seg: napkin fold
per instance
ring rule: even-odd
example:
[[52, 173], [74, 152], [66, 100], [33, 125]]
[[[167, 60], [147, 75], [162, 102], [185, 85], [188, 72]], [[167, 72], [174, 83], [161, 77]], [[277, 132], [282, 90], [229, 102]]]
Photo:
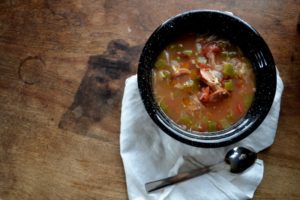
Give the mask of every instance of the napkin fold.
[[[262, 160], [257, 159], [254, 165], [241, 174], [231, 174], [223, 161], [226, 152], [235, 146], [242, 146], [250, 148], [258, 152], [272, 145], [275, 137], [279, 115], [283, 83], [277, 70], [277, 87], [274, 101], [268, 115], [260, 126], [250, 135], [241, 141], [232, 145], [220, 148], [199, 148], [190, 146], [182, 143], [172, 138], [163, 132], [152, 120], [148, 115], [141, 100], [137, 84], [137, 76], [135, 75], [127, 79], [126, 82], [122, 104], [120, 144], [120, 151], [124, 166], [127, 186], [128, 196], [130, 200], [195, 200], [201, 199], [210, 200], [235, 200], [251, 199], [257, 187], [262, 180], [264, 169], [264, 165]], [[216, 172], [211, 172], [178, 184], [173, 185], [151, 193], [147, 193], [145, 189], [145, 183], [170, 176], [175, 175], [180, 171], [186, 171], [194, 168], [213, 165], [221, 162], [220, 169]]]

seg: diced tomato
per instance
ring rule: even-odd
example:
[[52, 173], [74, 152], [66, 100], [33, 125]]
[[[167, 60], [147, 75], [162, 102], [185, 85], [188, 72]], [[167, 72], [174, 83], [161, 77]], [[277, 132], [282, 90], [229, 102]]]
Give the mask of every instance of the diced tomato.
[[203, 126], [202, 126], [198, 128], [199, 129], [197, 130], [201, 132], [205, 130]]
[[204, 87], [206, 88], [202, 88], [202, 92], [199, 98], [200, 101], [204, 102], [208, 102], [209, 100], [209, 96], [210, 88], [208, 87]]
[[238, 114], [242, 114], [243, 112], [243, 111], [242, 107], [240, 103], [238, 103], [236, 108], [238, 113]]
[[243, 84], [243, 80], [241, 79], [240, 79], [236, 81], [236, 84], [237, 88], [242, 88]]
[[216, 126], [217, 130], [222, 130], [223, 128], [221, 124], [219, 123], [217, 123]]
[[203, 69], [211, 68], [208, 66], [210, 65], [199, 63], [201, 64], [198, 64], [199, 67]]
[[201, 132], [206, 131], [208, 128], [207, 122], [202, 122], [201, 124], [201, 128], [200, 126], [198, 130]]
[[221, 52], [221, 48], [219, 47], [214, 43], [207, 45], [202, 49], [202, 54], [206, 56], [208, 56], [206, 55], [210, 52], [214, 52], [213, 53], [217, 54]]
[[182, 68], [189, 68], [190, 66], [191, 65], [187, 62], [181, 62], [180, 64]]

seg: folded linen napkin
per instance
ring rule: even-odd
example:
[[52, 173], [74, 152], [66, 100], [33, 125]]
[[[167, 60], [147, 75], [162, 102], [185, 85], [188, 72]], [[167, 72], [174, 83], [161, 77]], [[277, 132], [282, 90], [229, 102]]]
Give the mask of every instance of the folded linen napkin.
[[120, 151], [124, 166], [129, 200], [196, 200], [201, 199], [210, 200], [222, 200], [233, 199], [239, 200], [252, 198], [257, 187], [262, 180], [264, 168], [263, 161], [258, 159], [254, 165], [241, 174], [232, 174], [225, 167], [226, 163], [219, 171], [206, 174], [181, 183], [176, 184], [148, 194], [145, 189], [145, 183], [156, 180], [175, 175], [180, 171], [205, 166], [211, 165], [222, 162], [227, 151], [235, 146], [242, 146], [250, 148], [258, 152], [270, 146], [273, 142], [275, 137], [279, 115], [283, 83], [277, 70], [277, 87], [275, 99], [268, 115], [263, 122], [250, 136], [235, 144], [220, 148], [212, 148], [210, 149], [193, 147], [182, 143], [172, 138], [163, 132], [152, 120], [148, 115], [141, 100], [137, 84], [137, 76], [135, 75], [127, 79], [123, 97], [121, 119]]

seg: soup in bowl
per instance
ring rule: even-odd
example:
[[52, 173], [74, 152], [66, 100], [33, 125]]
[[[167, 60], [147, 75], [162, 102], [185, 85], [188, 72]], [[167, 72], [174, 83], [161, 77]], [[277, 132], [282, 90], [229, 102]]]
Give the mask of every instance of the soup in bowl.
[[245, 57], [240, 49], [229, 41], [209, 34], [198, 35], [194, 33], [189, 33], [170, 43], [160, 54], [154, 64], [152, 72], [152, 81], [154, 98], [159, 106], [168, 117], [183, 128], [189, 130], [197, 131], [201, 134], [205, 132], [210, 132], [225, 129], [229, 127], [235, 123], [245, 115], [252, 102], [255, 90], [255, 78], [252, 66], [248, 59]]
[[151, 35], [144, 48], [140, 60], [138, 70], [138, 85], [143, 102], [148, 113], [154, 122], [165, 132], [177, 140], [194, 146], [205, 147], [218, 147], [234, 143], [244, 138], [256, 129], [266, 116], [272, 104], [274, 98], [276, 86], [276, 70], [272, 56], [266, 44], [259, 34], [249, 24], [234, 16], [220, 11], [202, 10], [188, 12], [175, 16], [164, 23]]

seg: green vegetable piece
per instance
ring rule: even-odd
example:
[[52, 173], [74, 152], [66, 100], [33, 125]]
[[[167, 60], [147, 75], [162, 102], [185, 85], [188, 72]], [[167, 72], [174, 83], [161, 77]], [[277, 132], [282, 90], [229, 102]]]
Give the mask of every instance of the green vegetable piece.
[[203, 115], [202, 117], [202, 121], [203, 123], [207, 123], [208, 121], [208, 120], [207, 116]]
[[226, 119], [222, 119], [220, 122], [222, 126], [223, 129], [225, 129], [231, 126], [230, 125], [230, 124], [228, 120]]
[[226, 119], [230, 122], [234, 121], [233, 120], [233, 112], [234, 111], [230, 110], [226, 117]]
[[170, 72], [166, 70], [162, 70], [160, 71], [159, 72], [160, 76], [164, 79], [170, 78]]
[[229, 61], [230, 57], [228, 56], [228, 52], [226, 51], [222, 51], [221, 54], [221, 59], [223, 59], [225, 61]]
[[248, 109], [252, 103], [253, 99], [253, 96], [251, 95], [245, 95], [244, 98], [244, 105], [246, 109]]
[[210, 121], [208, 121], [208, 131], [215, 131], [216, 129], [216, 122]]
[[181, 60], [182, 59], [178, 56], [177, 55], [176, 59], [179, 63]]
[[222, 51], [221, 54], [223, 56], [228, 56], [228, 51]]
[[165, 102], [161, 102], [160, 101], [159, 106], [164, 112], [167, 112], [168, 108], [167, 104], [163, 103]]
[[229, 52], [228, 51], [228, 55], [231, 57], [238, 55], [237, 54], [237, 52], [233, 51]]
[[232, 64], [228, 63], [224, 63], [223, 68], [223, 73], [225, 76], [232, 77], [234, 76], [234, 70]]
[[234, 87], [233, 82], [232, 80], [228, 80], [224, 82], [224, 88], [228, 91], [233, 91]]
[[184, 50], [182, 53], [188, 56], [191, 56], [193, 53], [193, 51], [191, 50]]
[[189, 126], [191, 126], [193, 124], [192, 117], [189, 116], [189, 115], [183, 114], [185, 115], [181, 115], [179, 119], [179, 123]]
[[158, 69], [163, 69], [168, 66], [166, 61], [162, 59], [158, 59], [155, 63], [155, 67]]

